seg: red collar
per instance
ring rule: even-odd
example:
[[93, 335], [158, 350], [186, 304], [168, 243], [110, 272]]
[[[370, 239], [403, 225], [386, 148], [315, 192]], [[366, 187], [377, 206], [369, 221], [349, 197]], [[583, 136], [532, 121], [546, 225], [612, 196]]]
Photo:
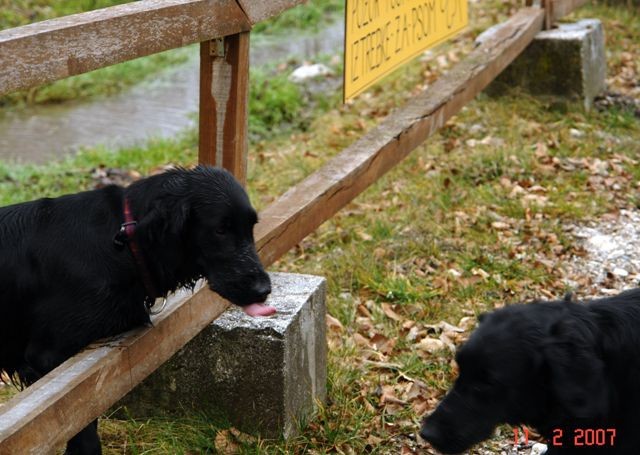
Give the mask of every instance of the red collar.
[[125, 196], [123, 204], [124, 218], [124, 223], [122, 223], [119, 231], [114, 238], [114, 244], [119, 247], [123, 247], [126, 242], [131, 252], [137, 265], [147, 293], [151, 300], [145, 303], [148, 309], [153, 305], [155, 299], [159, 296], [154, 285], [149, 271], [144, 260], [143, 254], [138, 244], [135, 240], [135, 230], [137, 225], [137, 221], [133, 219], [133, 217], [128, 199]]

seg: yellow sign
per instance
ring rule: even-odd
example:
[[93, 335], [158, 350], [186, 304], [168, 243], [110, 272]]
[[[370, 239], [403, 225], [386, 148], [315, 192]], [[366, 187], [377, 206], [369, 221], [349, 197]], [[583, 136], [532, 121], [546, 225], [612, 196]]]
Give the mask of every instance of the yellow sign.
[[344, 87], [344, 100], [351, 99], [363, 91], [384, 76], [428, 48], [444, 41], [462, 30], [468, 24], [467, 0], [346, 0]]

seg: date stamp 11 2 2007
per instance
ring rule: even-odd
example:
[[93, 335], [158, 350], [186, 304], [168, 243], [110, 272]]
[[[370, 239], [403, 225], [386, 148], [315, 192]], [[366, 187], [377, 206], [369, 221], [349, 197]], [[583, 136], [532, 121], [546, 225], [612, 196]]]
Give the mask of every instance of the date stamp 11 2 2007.
[[[551, 446], [558, 447], [614, 447], [615, 443], [616, 433], [616, 428], [574, 428], [570, 430], [566, 430], [559, 428], [553, 429], [553, 434], [549, 443]], [[514, 441], [517, 446], [520, 443], [519, 432], [518, 428], [514, 428]], [[528, 445], [529, 439], [529, 432], [527, 428], [523, 426], [525, 445]]]

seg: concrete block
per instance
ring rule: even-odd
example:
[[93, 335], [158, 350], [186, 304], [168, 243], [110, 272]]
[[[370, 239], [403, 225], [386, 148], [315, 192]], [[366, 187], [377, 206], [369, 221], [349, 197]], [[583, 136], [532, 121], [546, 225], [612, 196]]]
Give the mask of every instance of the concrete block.
[[599, 19], [584, 19], [575, 23], [561, 24], [556, 28], [538, 33], [530, 45], [487, 89], [487, 93], [492, 96], [501, 95], [511, 87], [518, 87], [534, 95], [551, 95], [583, 100], [584, 108], [588, 110], [592, 107], [594, 98], [605, 89], [606, 65], [603, 28]]
[[272, 272], [272, 293], [268, 302], [277, 308], [277, 313], [272, 317], [251, 318], [236, 307], [231, 307], [160, 368], [118, 403], [130, 417], [143, 418], [162, 415], [188, 414], [194, 411], [203, 411], [223, 416], [239, 430], [250, 433], [259, 433], [266, 437], [289, 437], [296, 434], [299, 422], [308, 419], [313, 412], [317, 401], [323, 402], [326, 397], [326, 308], [325, 303], [326, 283], [323, 277]]

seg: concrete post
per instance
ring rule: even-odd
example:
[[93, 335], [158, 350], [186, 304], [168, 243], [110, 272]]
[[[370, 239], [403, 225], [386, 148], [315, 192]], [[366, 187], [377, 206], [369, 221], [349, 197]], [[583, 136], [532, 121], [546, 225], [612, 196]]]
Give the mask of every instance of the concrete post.
[[[582, 100], [584, 106], [587, 111], [592, 107], [594, 98], [605, 89], [606, 66], [603, 28], [599, 19], [585, 19], [575, 23], [561, 24], [557, 28], [540, 32], [529, 46], [486, 90], [490, 96], [500, 95], [512, 87], [518, 87], [534, 95], [553, 95]], [[491, 33], [491, 29], [478, 37], [479, 40]]]
[[326, 283], [324, 279], [316, 276], [281, 273], [271, 273], [273, 291], [268, 303], [278, 308], [275, 316], [261, 318], [249, 317], [236, 307], [231, 307], [166, 363], [117, 404], [124, 407], [128, 415], [138, 418], [203, 411], [224, 415], [239, 430], [251, 433], [257, 432], [266, 437], [289, 437], [297, 433], [298, 424], [311, 416], [317, 400], [323, 402], [326, 397], [326, 310], [325, 303]]

